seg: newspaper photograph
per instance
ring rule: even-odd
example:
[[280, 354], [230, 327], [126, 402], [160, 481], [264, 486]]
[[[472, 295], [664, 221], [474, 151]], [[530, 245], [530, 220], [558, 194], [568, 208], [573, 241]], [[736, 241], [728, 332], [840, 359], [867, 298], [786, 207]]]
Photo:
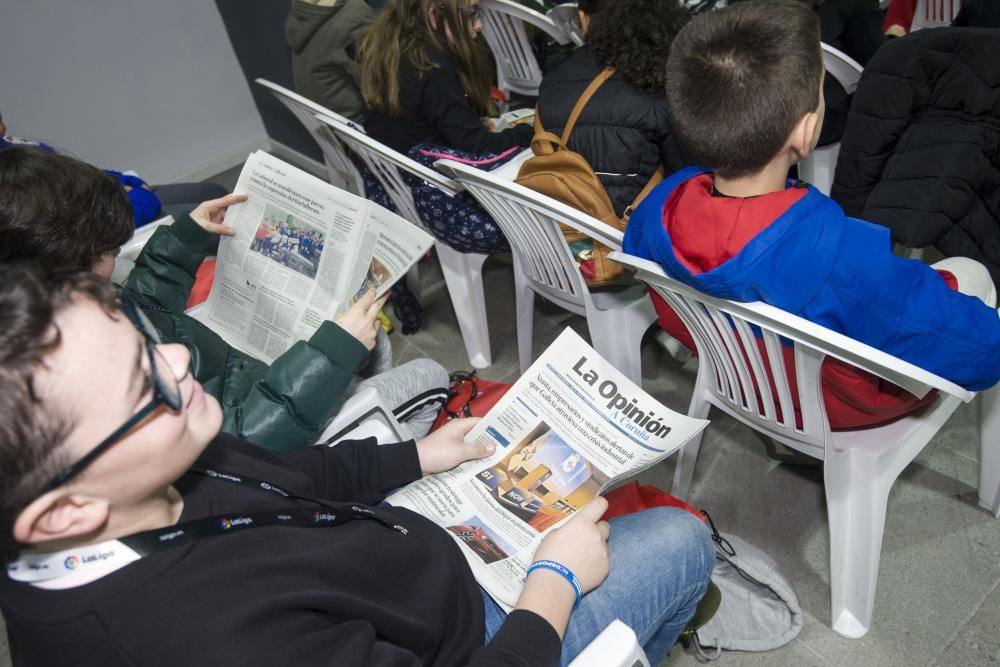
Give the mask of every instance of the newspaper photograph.
[[247, 201], [229, 208], [225, 222], [236, 230], [235, 237], [221, 236], [214, 281], [206, 303], [193, 315], [238, 349], [270, 364], [298, 340], [308, 339], [323, 322], [346, 309], [372, 287], [380, 297], [422, 257], [433, 244], [433, 238], [418, 227], [374, 203], [337, 188], [260, 150], [248, 157], [233, 193], [249, 195]]
[[574, 330], [567, 328], [562, 333], [467, 436], [466, 443], [493, 443], [497, 451], [489, 458], [467, 462], [454, 470], [420, 479], [388, 496], [387, 503], [411, 509], [444, 526], [461, 545], [478, 581], [508, 612], [515, 604], [534, 553], [542, 538], [611, 486], [666, 458], [706, 427], [709, 421], [690, 418], [666, 408], [604, 360]]

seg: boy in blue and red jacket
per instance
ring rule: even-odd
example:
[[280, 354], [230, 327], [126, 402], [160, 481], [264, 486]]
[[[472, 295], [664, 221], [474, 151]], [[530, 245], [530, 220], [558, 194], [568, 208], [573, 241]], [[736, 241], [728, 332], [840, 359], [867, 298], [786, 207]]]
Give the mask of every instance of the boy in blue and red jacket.
[[[969, 260], [946, 260], [956, 276], [892, 254], [890, 234], [885, 228], [847, 217], [838, 204], [812, 187], [786, 178], [789, 168], [808, 155], [816, 145], [824, 113], [819, 25], [815, 14], [799, 2], [747, 2], [698, 16], [675, 39], [667, 66], [668, 103], [676, 131], [695, 157], [711, 169], [687, 168], [667, 179], [643, 201], [631, 218], [624, 239], [625, 252], [659, 262], [670, 276], [713, 296], [740, 301], [763, 301], [884, 351], [973, 390], [985, 389], [1000, 380], [1000, 321], [997, 311], [976, 297], [952, 290], [978, 291], [989, 302], [996, 294], [985, 268]], [[868, 427], [894, 419], [923, 405], [934, 396], [921, 398], [836, 360], [827, 359], [822, 374], [825, 401], [832, 428]], [[654, 297], [662, 327], [693, 349], [691, 336], [662, 300]]]

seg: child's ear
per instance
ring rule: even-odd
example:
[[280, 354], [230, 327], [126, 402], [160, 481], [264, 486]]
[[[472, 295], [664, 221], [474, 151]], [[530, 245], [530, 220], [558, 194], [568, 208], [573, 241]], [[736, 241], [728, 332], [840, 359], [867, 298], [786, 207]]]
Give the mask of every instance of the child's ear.
[[105, 526], [109, 513], [109, 503], [106, 499], [78, 494], [68, 494], [57, 489], [40, 497], [31, 503], [18, 515], [13, 527], [13, 536], [19, 543], [35, 545], [87, 535], [96, 532]]
[[815, 145], [815, 141], [821, 120], [821, 116], [818, 112], [814, 111], [805, 114], [798, 122], [795, 126], [789, 138], [789, 147], [794, 153], [796, 157], [796, 162], [806, 159], [811, 153]]

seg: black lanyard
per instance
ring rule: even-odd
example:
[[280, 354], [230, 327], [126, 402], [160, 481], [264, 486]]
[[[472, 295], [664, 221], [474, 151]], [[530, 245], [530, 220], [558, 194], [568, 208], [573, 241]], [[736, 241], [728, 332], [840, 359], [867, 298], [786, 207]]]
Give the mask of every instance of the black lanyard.
[[195, 465], [189, 471], [216, 480], [257, 489], [292, 500], [313, 503], [318, 507], [300, 507], [257, 512], [221, 515], [192, 520], [164, 528], [134, 534], [119, 540], [142, 557], [195, 539], [230, 534], [257, 528], [275, 526], [314, 527], [334, 527], [357, 520], [373, 520], [403, 535], [409, 534], [407, 529], [398, 522], [395, 516], [384, 510], [357, 503], [336, 502], [289, 493], [280, 486], [254, 478]]

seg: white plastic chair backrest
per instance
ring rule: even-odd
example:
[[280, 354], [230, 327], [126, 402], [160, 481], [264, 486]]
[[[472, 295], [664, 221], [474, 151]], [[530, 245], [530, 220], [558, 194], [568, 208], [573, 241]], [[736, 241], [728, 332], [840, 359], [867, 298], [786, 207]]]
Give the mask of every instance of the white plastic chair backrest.
[[262, 78], [257, 78], [255, 82], [268, 90], [295, 115], [319, 145], [330, 167], [339, 172], [355, 179], [360, 187], [361, 182], [355, 166], [339, 143], [331, 140], [322, 130], [323, 125], [317, 118], [317, 114], [321, 114], [330, 119], [349, 126], [361, 132], [365, 132], [362, 128], [347, 118], [328, 109], [291, 90]]
[[410, 187], [404, 179], [400, 170], [404, 170], [452, 196], [461, 191], [461, 187], [450, 179], [377, 141], [371, 137], [350, 127], [319, 114], [318, 119], [327, 125], [330, 131], [362, 160], [386, 191], [400, 215], [415, 224], [425, 226], [416, 209]]
[[488, 211], [511, 245], [515, 258], [523, 274], [536, 288], [582, 305], [587, 288], [571, 252], [559, 227], [559, 223], [565, 223], [585, 233], [605, 227], [603, 233], [595, 231], [613, 247], [620, 247], [622, 233], [594, 219], [581, 225], [580, 221], [588, 216], [544, 195], [471, 166], [448, 160], [438, 160], [435, 167], [454, 177]]
[[569, 667], [650, 667], [647, 657], [638, 642], [635, 632], [619, 619], [615, 619], [570, 663]]
[[483, 35], [494, 55], [497, 65], [501, 87], [524, 95], [537, 96], [542, 73], [525, 27], [526, 23], [542, 30], [560, 44], [569, 43], [569, 37], [547, 16], [517, 3], [513, 0], [480, 0], [480, 6]]
[[917, 0], [916, 6], [911, 27], [911, 31], [929, 28], [950, 26], [955, 17], [961, 8], [961, 0]]
[[[761, 302], [743, 303], [714, 298], [667, 276], [656, 263], [619, 252], [610, 255], [613, 260], [636, 270], [638, 278], [655, 289], [682, 320], [695, 340], [701, 363], [712, 366], [705, 388], [717, 399], [737, 409], [744, 420], [766, 431], [770, 430], [814, 448], [821, 458], [830, 433], [822, 396], [820, 369], [825, 356], [834, 357], [889, 381], [922, 398], [932, 388], [969, 402], [974, 394], [936, 375], [853, 339]], [[783, 340], [793, 346], [802, 428], [796, 426], [791, 391], [782, 355]], [[761, 354], [753, 327], [759, 327], [767, 354]], [[773, 378], [777, 396], [772, 395], [768, 372]]]
[[863, 68], [860, 64], [841, 51], [825, 43], [821, 43], [823, 61], [827, 74], [833, 76], [848, 94], [853, 94], [857, 87]]
[[566, 35], [576, 46], [583, 46], [585, 42], [581, 25], [579, 20], [578, 5], [576, 2], [565, 2], [557, 5], [545, 13]]

